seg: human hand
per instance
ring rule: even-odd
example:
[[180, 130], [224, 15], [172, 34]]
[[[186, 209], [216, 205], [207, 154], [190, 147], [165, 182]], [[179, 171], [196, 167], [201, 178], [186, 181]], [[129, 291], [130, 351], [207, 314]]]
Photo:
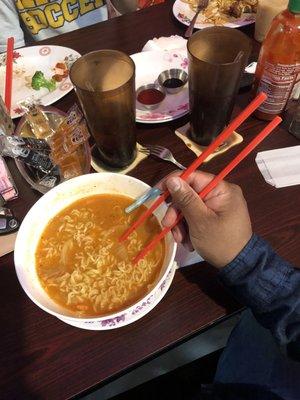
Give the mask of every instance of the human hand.
[[171, 174], [164, 179], [158, 186], [163, 189], [168, 189], [172, 198], [172, 203], [162, 221], [163, 226], [170, 226], [174, 223], [179, 210], [183, 213], [184, 221], [172, 229], [172, 231], [175, 241], [191, 245], [206, 261], [219, 268], [225, 266], [235, 258], [248, 242], [252, 235], [251, 221], [249, 216], [246, 202], [239, 186], [222, 181], [206, 197], [203, 202], [197, 194], [212, 180], [214, 175], [198, 171], [190, 175], [187, 183], [179, 178], [180, 172]]

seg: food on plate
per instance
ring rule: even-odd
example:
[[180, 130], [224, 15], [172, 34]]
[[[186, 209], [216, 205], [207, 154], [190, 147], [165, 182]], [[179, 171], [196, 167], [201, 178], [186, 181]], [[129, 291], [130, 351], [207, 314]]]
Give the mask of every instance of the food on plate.
[[56, 82], [52, 79], [46, 79], [43, 72], [39, 71], [36, 71], [32, 78], [31, 83], [31, 87], [35, 90], [39, 90], [44, 87], [45, 89], [46, 87], [49, 91], [50, 92], [56, 89]]
[[36, 71], [32, 78], [31, 79], [31, 84], [30, 86], [35, 90], [39, 90], [43, 87], [47, 88], [50, 92], [56, 89], [56, 82], [60, 82], [67, 77], [68, 77], [69, 73], [68, 67], [65, 62], [58, 62], [53, 69], [54, 70], [54, 74], [51, 79], [46, 79], [44, 73], [40, 71]]
[[55, 66], [54, 70], [55, 74], [52, 77], [56, 82], [60, 82], [69, 75], [69, 71], [67, 65], [63, 62], [58, 62]]
[[134, 265], [132, 259], [153, 236], [160, 232], [160, 226], [155, 216], [149, 219], [133, 233], [129, 237], [125, 242], [119, 243], [118, 238], [145, 209], [144, 205], [131, 214], [126, 214], [124, 209], [133, 202], [129, 197], [117, 194], [98, 194], [79, 199], [57, 214], [48, 224], [42, 234], [36, 250], [36, 270], [42, 287], [53, 300], [79, 317], [101, 316], [113, 313], [132, 305], [142, 298], [154, 287], [163, 264], [165, 249], [165, 245], [163, 241], [141, 261]]
[[[243, 13], [256, 13], [256, 11], [258, 0], [210, 0], [207, 7], [200, 13], [200, 16], [204, 17], [203, 23], [209, 23], [217, 25], [222, 25], [226, 23], [231, 21], [233, 17], [236, 18], [240, 18]], [[183, 2], [188, 3], [191, 9], [196, 12], [197, 7], [199, 0], [182, 0]]]
[[229, 11], [230, 15], [235, 16], [233, 17], [240, 18], [241, 17], [243, 13], [256, 13], [258, 0], [243, 0], [241, 1], [238, 0], [234, 1], [229, 9]]

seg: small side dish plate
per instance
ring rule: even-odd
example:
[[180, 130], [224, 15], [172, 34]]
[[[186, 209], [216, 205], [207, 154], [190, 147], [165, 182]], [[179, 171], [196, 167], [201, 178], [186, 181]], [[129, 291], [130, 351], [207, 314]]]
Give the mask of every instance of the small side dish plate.
[[[188, 68], [188, 61], [185, 48], [180, 50], [158, 51], [147, 51], [131, 55], [131, 57], [135, 63], [136, 67], [136, 86], [137, 90], [141, 86], [157, 82], [158, 77], [161, 72], [172, 68], [182, 69], [187, 72]], [[142, 123], [162, 123], [174, 120], [181, 117], [189, 112], [189, 104], [188, 85], [186, 85], [178, 94], [167, 94], [165, 98], [155, 110], [139, 109], [138, 104], [136, 110], [136, 121]]]

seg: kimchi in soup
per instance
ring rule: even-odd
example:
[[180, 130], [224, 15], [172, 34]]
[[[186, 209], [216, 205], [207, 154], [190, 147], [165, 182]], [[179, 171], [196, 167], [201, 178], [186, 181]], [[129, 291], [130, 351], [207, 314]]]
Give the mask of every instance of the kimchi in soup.
[[147, 294], [153, 287], [159, 275], [164, 259], [164, 243], [162, 242], [142, 260], [133, 265], [132, 260], [150, 239], [161, 230], [158, 220], [153, 216], [146, 221], [123, 242], [119, 244], [118, 239], [130, 225], [144, 210], [144, 205], [132, 213], [126, 214], [124, 210], [133, 200], [128, 197], [112, 194], [103, 194], [90, 196], [76, 201], [56, 215], [48, 224], [43, 232], [37, 247], [35, 258], [37, 274], [42, 286], [48, 294], [55, 302], [73, 312], [75, 316], [86, 317], [107, 315], [121, 310], [133, 304]]

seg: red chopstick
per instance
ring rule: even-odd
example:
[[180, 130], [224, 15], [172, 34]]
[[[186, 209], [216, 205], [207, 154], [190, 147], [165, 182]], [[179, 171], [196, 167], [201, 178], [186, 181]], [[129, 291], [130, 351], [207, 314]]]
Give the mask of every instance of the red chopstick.
[[11, 37], [7, 39], [6, 64], [6, 68], [5, 87], [5, 96], [4, 100], [7, 110], [10, 116], [11, 109], [12, 89], [13, 67], [13, 59], [14, 43], [14, 39], [15, 38]]
[[[202, 164], [204, 160], [226, 140], [233, 132], [236, 129], [250, 116], [250, 114], [264, 102], [267, 97], [265, 93], [261, 92], [257, 96], [216, 138], [196, 160], [180, 175], [181, 179], [185, 180]], [[119, 239], [120, 243], [129, 237], [128, 236], [150, 216], [156, 208], [166, 200], [170, 193], [166, 190], [163, 194], [159, 196], [149, 208], [129, 227]]]
[[[220, 181], [224, 179], [250, 152], [262, 141], [282, 122], [282, 118], [276, 116], [246, 147], [217, 175], [199, 194], [200, 199], [204, 199], [210, 191], [216, 187]], [[182, 213], [179, 213], [176, 220], [172, 226], [166, 227], [150, 241], [138, 255], [133, 259], [134, 263], [136, 263], [140, 260], [145, 257], [146, 254], [154, 248], [159, 241], [165, 237], [178, 223], [183, 217]]]

